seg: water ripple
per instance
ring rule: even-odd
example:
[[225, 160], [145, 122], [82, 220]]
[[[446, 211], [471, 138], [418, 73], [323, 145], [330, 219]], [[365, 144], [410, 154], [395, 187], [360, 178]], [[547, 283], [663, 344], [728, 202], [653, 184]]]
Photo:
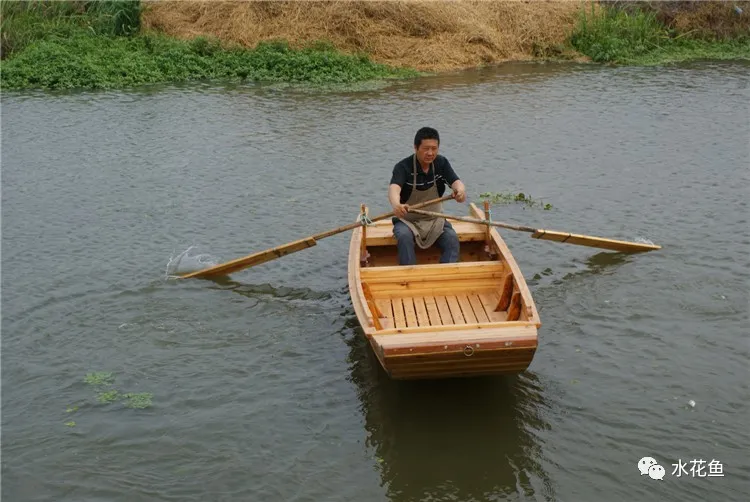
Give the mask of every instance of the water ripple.
[[[748, 414], [747, 284], [747, 209], [748, 64], [702, 63], [655, 68], [605, 68], [587, 65], [522, 64], [349, 89], [202, 83], [150, 86], [127, 92], [13, 93], [3, 97], [3, 454], [4, 496], [20, 500], [506, 500], [592, 500], [606, 492], [611, 500], [741, 499], [739, 488], [748, 484], [750, 436], [743, 420]], [[430, 124], [441, 131], [441, 147], [477, 202], [481, 192], [517, 191], [553, 204], [549, 212], [520, 205], [494, 205], [493, 219], [542, 228], [661, 244], [660, 252], [626, 255], [531, 239], [524, 233], [501, 230], [531, 288], [542, 319], [539, 348], [528, 372], [518, 377], [398, 384], [385, 378], [357, 323], [348, 296], [345, 271], [350, 233], [331, 236], [312, 248], [211, 282], [168, 279], [171, 259], [188, 249], [218, 263], [353, 222], [364, 202], [375, 215], [390, 210], [385, 193], [394, 163], [411, 153], [415, 129]], [[641, 482], [635, 464], [645, 453], [666, 464], [695, 457], [720, 459], [727, 467], [725, 479]], [[152, 407], [140, 410], [96, 400], [101, 391], [83, 381], [93, 371], [112, 371], [116, 391], [153, 394]], [[466, 213], [466, 206], [449, 205], [449, 212]]]

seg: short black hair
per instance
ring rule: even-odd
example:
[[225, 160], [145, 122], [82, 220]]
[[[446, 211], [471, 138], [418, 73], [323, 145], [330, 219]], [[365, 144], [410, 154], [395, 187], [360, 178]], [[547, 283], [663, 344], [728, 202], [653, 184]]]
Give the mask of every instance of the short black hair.
[[418, 148], [421, 144], [422, 140], [427, 139], [433, 139], [437, 140], [439, 146], [440, 141], [439, 134], [437, 130], [433, 128], [429, 127], [421, 127], [417, 132], [414, 139], [414, 146]]

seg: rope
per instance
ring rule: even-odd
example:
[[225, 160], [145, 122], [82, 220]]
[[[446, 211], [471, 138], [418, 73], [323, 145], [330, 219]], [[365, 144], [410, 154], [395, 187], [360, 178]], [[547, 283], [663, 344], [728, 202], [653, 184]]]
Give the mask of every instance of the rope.
[[362, 212], [359, 217], [359, 221], [362, 226], [368, 226], [373, 224], [373, 222], [365, 212]]

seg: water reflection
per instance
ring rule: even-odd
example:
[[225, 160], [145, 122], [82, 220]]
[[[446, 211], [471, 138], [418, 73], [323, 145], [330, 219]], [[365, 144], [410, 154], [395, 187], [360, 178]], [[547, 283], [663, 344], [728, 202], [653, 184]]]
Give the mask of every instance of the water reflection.
[[[543, 418], [547, 408], [540, 383], [532, 372], [514, 377], [501, 377], [408, 382], [390, 380], [380, 368], [360, 329], [349, 329], [349, 363], [352, 382], [356, 384], [368, 435], [368, 446], [374, 449], [383, 485], [390, 500], [398, 502], [416, 500], [459, 500], [463, 501], [504, 499], [510, 495], [521, 500], [555, 500], [554, 490], [547, 474], [541, 466], [542, 446], [536, 432], [549, 428]], [[349, 327], [356, 326], [356, 320], [351, 320]]]
[[630, 262], [634, 255], [629, 253], [609, 252], [600, 252], [590, 256], [584, 261], [587, 269], [584, 273], [596, 274], [603, 273], [607, 273], [613, 271], [612, 267]]
[[203, 279], [213, 283], [208, 289], [225, 290], [230, 290], [243, 296], [250, 298], [256, 298], [266, 296], [278, 299], [299, 300], [309, 300], [315, 302], [322, 302], [331, 299], [335, 293], [328, 291], [319, 291], [304, 287], [276, 286], [269, 283], [255, 284], [239, 282], [229, 277], [224, 276], [222, 277], [211, 277]]
[[[539, 62], [512, 62], [472, 69], [442, 73], [408, 82], [409, 89], [413, 92], [433, 91], [438, 90], [454, 90], [458, 88], [469, 88], [476, 89], [478, 85], [486, 84], [497, 85], [511, 84], [523, 88], [531, 88], [550, 79], [577, 72], [590, 72], [596, 70], [589, 65], [568, 63], [564, 64]], [[406, 86], [406, 82], [400, 84]]]
[[597, 71], [589, 65], [569, 63], [514, 62], [480, 68], [441, 73], [413, 79], [373, 81], [339, 84], [283, 83], [216, 81], [206, 92], [217, 92], [271, 99], [275, 106], [298, 113], [297, 106], [308, 98], [316, 103], [321, 99], [334, 101], [350, 98], [359, 103], [369, 99], [378, 100], [378, 105], [383, 106], [382, 100], [392, 100], [406, 94], [420, 93], [423, 99], [430, 99], [430, 93], [465, 89], [473, 93], [483, 85], [504, 86], [511, 92], [518, 92], [563, 75], [586, 71]]
[[[627, 253], [605, 252], [600, 252], [586, 258], [582, 264], [572, 265], [581, 268], [574, 272], [565, 273], [562, 277], [556, 277], [557, 273], [550, 268], [547, 268], [537, 273], [530, 279], [527, 282], [530, 287], [534, 287], [544, 285], [559, 285], [586, 278], [595, 275], [603, 275], [615, 273], [621, 267], [629, 263], [634, 259], [633, 255]], [[550, 278], [545, 281], [545, 277]]]

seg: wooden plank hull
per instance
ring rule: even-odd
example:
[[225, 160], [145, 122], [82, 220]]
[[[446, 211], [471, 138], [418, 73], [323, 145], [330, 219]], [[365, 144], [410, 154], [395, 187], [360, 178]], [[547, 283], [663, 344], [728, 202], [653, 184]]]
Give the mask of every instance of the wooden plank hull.
[[393, 379], [426, 379], [507, 374], [513, 374], [525, 371], [531, 363], [537, 348], [536, 327], [529, 327], [524, 336], [510, 342], [506, 336], [499, 332], [495, 338], [484, 338], [480, 341], [471, 341], [471, 334], [456, 332], [450, 332], [454, 342], [426, 341], [400, 350], [381, 340], [376, 336], [371, 338], [372, 349], [382, 351], [383, 368]]
[[[461, 242], [461, 256], [459, 264], [437, 264], [438, 249], [418, 250], [418, 264], [414, 266], [399, 266], [393, 263], [396, 252], [390, 220], [355, 230], [350, 243], [348, 283], [353, 307], [371, 347], [385, 372], [393, 379], [433, 379], [521, 373], [528, 368], [537, 349], [537, 330], [541, 325], [535, 305], [524, 279], [513, 257], [497, 231], [478, 224], [465, 224], [454, 226]], [[481, 218], [485, 215], [472, 204], [470, 212], [472, 217]]]

